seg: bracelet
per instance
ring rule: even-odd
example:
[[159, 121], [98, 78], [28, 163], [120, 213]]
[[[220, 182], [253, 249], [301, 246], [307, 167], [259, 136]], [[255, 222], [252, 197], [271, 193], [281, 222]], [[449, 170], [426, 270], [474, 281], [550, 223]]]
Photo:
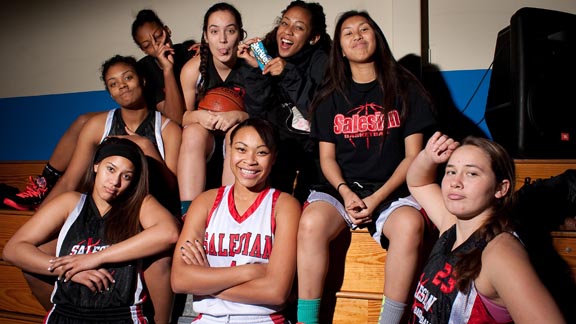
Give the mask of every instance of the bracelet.
[[341, 186], [346, 185], [347, 187], [347, 183], [345, 182], [341, 182], [343, 183], [338, 184], [336, 190], [337, 188], [337, 191], [338, 193]]

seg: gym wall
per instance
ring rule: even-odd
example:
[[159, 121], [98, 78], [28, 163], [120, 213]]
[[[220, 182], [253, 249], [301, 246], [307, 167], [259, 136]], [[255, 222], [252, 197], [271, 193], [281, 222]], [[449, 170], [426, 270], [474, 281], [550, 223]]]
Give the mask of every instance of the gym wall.
[[[152, 0], [94, 1], [62, 0], [56, 1], [5, 0], [0, 15], [0, 39], [3, 49], [0, 53], [0, 143], [0, 160], [47, 160], [59, 138], [78, 115], [90, 111], [101, 111], [114, 108], [115, 104], [104, 89], [99, 69], [103, 61], [115, 54], [143, 56], [130, 36], [130, 27], [139, 9], [152, 8], [172, 30], [174, 43], [200, 38], [204, 12], [217, 1]], [[530, 1], [496, 0], [475, 1], [449, 0], [436, 1], [416, 0], [371, 0], [342, 2], [319, 0], [326, 12], [329, 33], [333, 35], [333, 27], [338, 14], [349, 9], [367, 10], [377, 21], [385, 33], [397, 59], [409, 54], [424, 56], [441, 71], [456, 105], [461, 108], [465, 106], [480, 83], [480, 88], [464, 112], [474, 121], [481, 121], [486, 99], [488, 80], [480, 81], [491, 62], [498, 30], [507, 25], [512, 14], [522, 6], [540, 7], [576, 13], [576, 2], [562, 0]], [[249, 37], [262, 36], [273, 27], [275, 19], [290, 1], [242, 0], [230, 0], [243, 15], [244, 25]], [[421, 52], [421, 29], [420, 4], [428, 6], [429, 53]]]

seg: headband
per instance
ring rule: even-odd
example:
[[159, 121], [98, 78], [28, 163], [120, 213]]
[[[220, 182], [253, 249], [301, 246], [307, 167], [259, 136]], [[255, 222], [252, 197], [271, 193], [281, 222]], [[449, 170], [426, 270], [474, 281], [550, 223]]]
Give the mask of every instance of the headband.
[[140, 153], [136, 144], [130, 145], [123, 143], [115, 143], [102, 146], [100, 148], [97, 152], [95, 158], [95, 162], [99, 162], [108, 157], [113, 156], [120, 156], [125, 158], [131, 161], [137, 170], [141, 170], [141, 160]]

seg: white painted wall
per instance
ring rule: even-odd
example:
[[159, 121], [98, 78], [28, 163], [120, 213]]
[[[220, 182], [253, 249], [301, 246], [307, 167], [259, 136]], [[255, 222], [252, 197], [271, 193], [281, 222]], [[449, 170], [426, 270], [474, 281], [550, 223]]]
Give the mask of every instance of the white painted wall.
[[[130, 38], [130, 25], [141, 8], [153, 8], [172, 30], [174, 41], [179, 42], [192, 38], [200, 40], [203, 15], [207, 8], [218, 1], [172, 0], [60, 0], [54, 1], [32, 0], [13, 0], [4, 2], [0, 11], [0, 41], [2, 45], [0, 53], [0, 98], [93, 91], [103, 89], [99, 76], [99, 67], [104, 60], [115, 54], [133, 55], [139, 58], [143, 55]], [[510, 0], [429, 0], [430, 61], [444, 71], [488, 68], [492, 60], [497, 32], [508, 25], [510, 18], [515, 11], [524, 6], [538, 7], [568, 12], [576, 14], [576, 0], [534, 0], [530, 1]], [[330, 35], [338, 14], [349, 9], [367, 10], [378, 22], [386, 34], [396, 58], [412, 53], [420, 55], [420, 0], [370, 0], [340, 1], [318, 0], [325, 8]], [[275, 19], [290, 1], [248, 0], [230, 0], [243, 14], [245, 27], [250, 37], [263, 35], [272, 28]]]
[[[99, 79], [99, 69], [102, 62], [114, 54], [133, 55], [139, 58], [142, 54], [131, 38], [130, 30], [132, 22], [140, 9], [147, 8], [155, 10], [163, 21], [172, 29], [174, 42], [180, 42], [191, 38], [200, 40], [203, 15], [210, 6], [219, 1], [171, 0], [58, 0], [54, 1], [36, 0], [10, 0], [3, 2], [0, 12], [0, 72], [0, 98], [4, 98], [101, 90], [103, 86]], [[339, 1], [319, 0], [326, 12], [329, 34], [333, 35], [333, 27], [338, 14], [349, 9], [368, 10], [386, 34], [391, 47], [398, 58], [406, 54], [413, 53], [420, 55], [420, 0], [383, 0]], [[290, 1], [248, 0], [230, 0], [243, 15], [244, 25], [250, 36], [262, 36], [272, 28], [275, 19]]]
[[511, 16], [519, 9], [523, 7], [532, 7], [556, 10], [576, 14], [576, 0], [534, 0], [530, 1], [506, 0], [429, 0], [429, 23], [430, 61], [444, 71], [453, 70], [487, 69], [492, 61], [498, 31], [509, 25]]

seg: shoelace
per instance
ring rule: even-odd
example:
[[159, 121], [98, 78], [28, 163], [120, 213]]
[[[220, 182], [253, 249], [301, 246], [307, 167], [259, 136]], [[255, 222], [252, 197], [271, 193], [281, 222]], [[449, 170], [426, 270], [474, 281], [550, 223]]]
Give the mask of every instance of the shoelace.
[[36, 197], [40, 197], [42, 194], [46, 192], [46, 188], [42, 187], [38, 184], [37, 179], [32, 178], [34, 177], [29, 177], [29, 182], [26, 187], [26, 190], [16, 195], [22, 198]]

